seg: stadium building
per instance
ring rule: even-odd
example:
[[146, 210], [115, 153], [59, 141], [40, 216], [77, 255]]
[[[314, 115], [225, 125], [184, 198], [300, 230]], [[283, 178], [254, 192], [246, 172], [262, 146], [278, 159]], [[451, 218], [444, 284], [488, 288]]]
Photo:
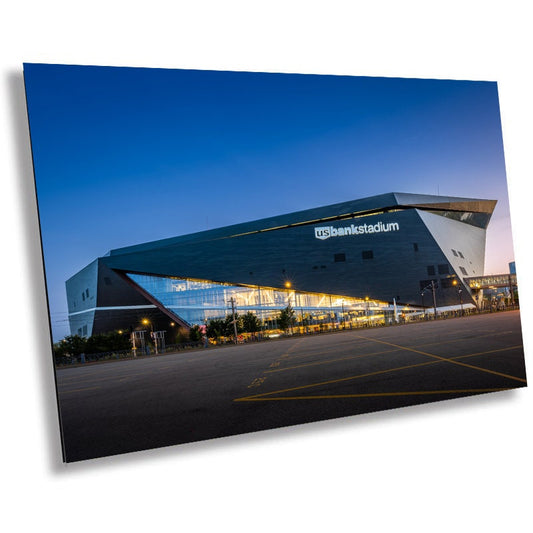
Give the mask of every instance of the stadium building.
[[375, 196], [113, 250], [92, 262], [66, 282], [69, 317], [71, 333], [86, 336], [116, 330], [135, 330], [148, 321], [154, 330], [205, 324], [211, 318], [225, 318], [231, 301], [240, 315], [251, 311], [264, 321], [267, 328], [275, 328], [274, 322], [280, 310], [290, 304], [301, 324], [316, 326], [320, 324], [346, 324], [390, 317], [394, 306], [441, 307], [458, 304], [460, 293], [462, 305], [476, 304], [472, 292], [465, 278], [484, 275], [486, 229], [496, 204], [494, 200], [398, 193]]

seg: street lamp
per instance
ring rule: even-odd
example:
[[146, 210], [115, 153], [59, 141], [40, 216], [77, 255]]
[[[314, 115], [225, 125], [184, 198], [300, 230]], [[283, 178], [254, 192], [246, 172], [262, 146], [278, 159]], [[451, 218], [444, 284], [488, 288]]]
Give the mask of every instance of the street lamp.
[[422, 295], [427, 290], [431, 289], [433, 298], [434, 318], [435, 319], [437, 319], [436, 295], [436, 289], [438, 285], [436, 284], [434, 280], [431, 280], [431, 283], [422, 289]]
[[[461, 315], [462, 317], [464, 313], [463, 310], [462, 291], [462, 289], [458, 287], [457, 292], [459, 296], [461, 309]], [[458, 282], [455, 278], [452, 283], [452, 284], [455, 288], [458, 284]]]
[[[292, 313], [291, 298], [291, 294], [289, 290], [287, 293], [287, 313], [289, 321], [290, 334], [293, 335]], [[292, 285], [290, 281], [286, 281], [284, 285], [286, 289], [290, 289]], [[295, 298], [295, 307], [296, 305], [296, 296]]]
[[157, 337], [154, 333], [153, 323], [149, 320], [149, 319], [145, 318], [141, 322], [145, 325], [150, 325], [151, 332], [151, 336], [154, 342], [154, 346], [156, 355], [159, 353], [158, 350], [158, 341]]

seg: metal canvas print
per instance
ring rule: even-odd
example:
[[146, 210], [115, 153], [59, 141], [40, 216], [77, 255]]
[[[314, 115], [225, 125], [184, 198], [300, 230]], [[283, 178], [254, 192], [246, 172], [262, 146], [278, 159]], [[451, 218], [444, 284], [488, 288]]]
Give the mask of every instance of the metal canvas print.
[[64, 462], [77, 461], [523, 387], [526, 379], [497, 87], [497, 82], [36, 64], [23, 65], [49, 308], [53, 359]]

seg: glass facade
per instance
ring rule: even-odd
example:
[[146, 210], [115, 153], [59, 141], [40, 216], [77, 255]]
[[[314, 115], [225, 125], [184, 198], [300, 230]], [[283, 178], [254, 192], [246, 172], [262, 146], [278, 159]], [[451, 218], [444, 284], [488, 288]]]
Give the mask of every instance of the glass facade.
[[276, 321], [280, 311], [290, 304], [295, 312], [296, 324], [312, 327], [323, 325], [329, 327], [341, 324], [346, 325], [363, 321], [384, 321], [386, 312], [391, 310], [387, 303], [338, 295], [301, 292], [290, 289], [279, 289], [256, 286], [239, 286], [207, 281], [135, 274], [129, 273], [128, 277], [157, 300], [166, 308], [191, 325], [201, 325], [212, 319], [224, 319], [231, 311], [232, 298], [237, 312], [241, 315], [252, 312], [261, 320], [267, 329], [277, 329]]
[[511, 285], [516, 285], [517, 281], [516, 274], [503, 274], [501, 275], [492, 275], [473, 277], [469, 277], [467, 281], [471, 289], [484, 289], [496, 287], [507, 287]]
[[441, 216], [462, 222], [477, 227], [482, 228], [486, 228], [491, 218], [492, 212], [488, 213], [471, 212], [457, 211], [451, 211], [435, 210], [427, 209], [428, 212]]

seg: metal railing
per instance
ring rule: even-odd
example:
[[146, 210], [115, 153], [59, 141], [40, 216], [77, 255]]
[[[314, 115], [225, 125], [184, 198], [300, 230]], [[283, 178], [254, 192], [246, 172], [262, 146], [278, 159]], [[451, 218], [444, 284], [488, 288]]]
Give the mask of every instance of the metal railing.
[[148, 357], [170, 353], [174, 353], [186, 350], [196, 349], [204, 346], [203, 342], [199, 341], [197, 342], [191, 342], [167, 345], [164, 349], [159, 349], [157, 355], [154, 349], [148, 346], [142, 353], [140, 349], [134, 351], [133, 349], [87, 354], [82, 354], [74, 356], [55, 356], [55, 362], [56, 366], [69, 366], [75, 364], [81, 364], [95, 362]]

